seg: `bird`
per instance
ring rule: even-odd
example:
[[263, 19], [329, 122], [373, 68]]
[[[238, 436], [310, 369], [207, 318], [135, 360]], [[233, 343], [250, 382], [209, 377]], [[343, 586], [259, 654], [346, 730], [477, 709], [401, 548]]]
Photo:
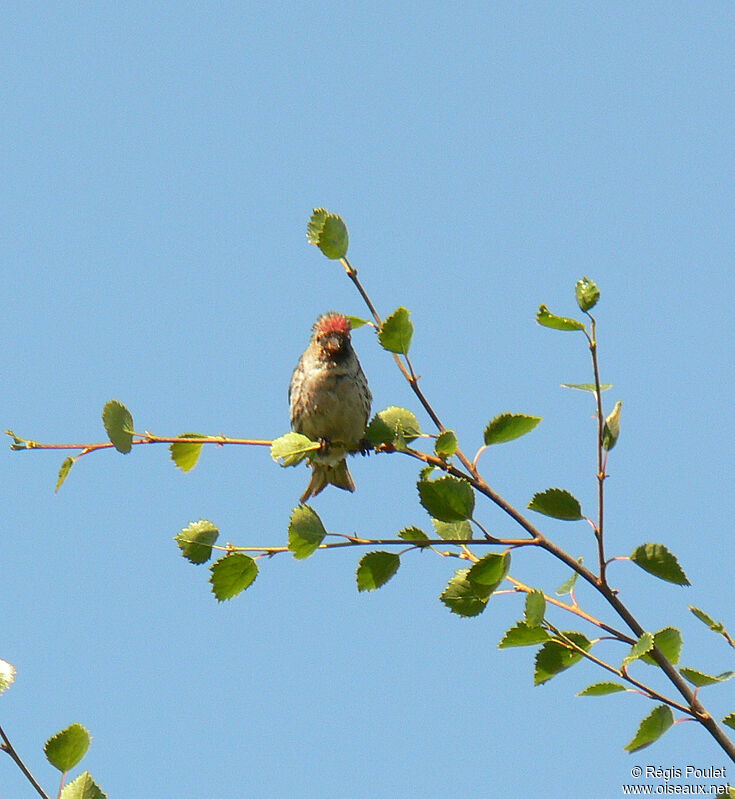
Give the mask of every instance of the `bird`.
[[338, 312], [330, 311], [318, 317], [313, 326], [309, 345], [300, 358], [292, 376], [289, 388], [290, 420], [292, 430], [320, 443], [322, 447], [311, 459], [312, 477], [300, 500], [303, 504], [310, 498], [316, 496], [329, 484], [351, 492], [355, 492], [355, 484], [346, 463], [346, 453], [365, 449], [366, 445], [364, 438], [371, 407], [372, 397], [367, 381], [351, 342], [351, 325], [347, 317]]

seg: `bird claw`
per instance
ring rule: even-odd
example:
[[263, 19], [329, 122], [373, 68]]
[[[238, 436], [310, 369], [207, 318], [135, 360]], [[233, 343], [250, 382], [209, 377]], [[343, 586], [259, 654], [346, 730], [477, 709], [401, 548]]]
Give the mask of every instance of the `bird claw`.
[[360, 454], [364, 456], [368, 455], [372, 452], [374, 448], [371, 442], [366, 438], [360, 440], [358, 446], [358, 450]]

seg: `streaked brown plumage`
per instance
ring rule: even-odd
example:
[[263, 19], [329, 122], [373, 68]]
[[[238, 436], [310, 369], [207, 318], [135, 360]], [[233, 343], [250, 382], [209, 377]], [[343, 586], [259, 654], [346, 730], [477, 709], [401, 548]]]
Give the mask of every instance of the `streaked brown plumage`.
[[293, 430], [315, 440], [325, 442], [325, 451], [316, 454], [312, 462], [312, 478], [300, 502], [318, 494], [329, 484], [354, 492], [355, 486], [346, 463], [346, 451], [358, 448], [364, 436], [369, 416], [372, 398], [366, 379], [351, 343], [350, 324], [344, 315], [334, 312], [330, 312], [319, 317], [314, 325], [310, 343], [300, 359], [292, 376], [289, 392], [291, 426]]

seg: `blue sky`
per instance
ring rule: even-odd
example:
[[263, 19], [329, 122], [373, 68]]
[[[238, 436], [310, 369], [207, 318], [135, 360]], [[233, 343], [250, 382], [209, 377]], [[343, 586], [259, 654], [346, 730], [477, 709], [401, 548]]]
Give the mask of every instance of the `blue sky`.
[[[648, 577], [632, 564], [614, 564], [610, 578], [649, 630], [673, 624], [685, 633], [683, 664], [718, 673], [732, 665], [731, 651], [686, 611], [697, 604], [733, 627], [731, 525], [733, 353], [735, 14], [730, 3], [617, 3], [369, 4], [7, 3], [3, 13], [0, 154], [4, 283], [2, 427], [41, 441], [102, 441], [101, 408], [112, 397], [129, 405], [138, 428], [169, 436], [187, 430], [270, 439], [288, 430], [287, 385], [316, 315], [330, 308], [364, 316], [359, 298], [337, 264], [326, 261], [304, 238], [310, 209], [322, 205], [343, 215], [350, 229], [352, 263], [383, 314], [406, 305], [416, 326], [412, 355], [425, 392], [469, 453], [478, 447], [487, 421], [506, 410], [544, 416], [535, 433], [483, 456], [485, 479], [521, 508], [537, 490], [562, 485], [594, 508], [594, 422], [590, 397], [558, 386], [591, 379], [583, 338], [542, 329], [533, 320], [540, 302], [561, 314], [574, 314], [573, 283], [588, 274], [603, 290], [597, 315], [603, 380], [615, 384], [605, 401], [623, 400], [623, 433], [609, 465], [607, 530], [609, 553], [627, 555], [643, 541], [663, 542], [676, 553], [694, 586], [683, 590]], [[584, 663], [540, 688], [532, 688], [532, 649], [498, 652], [497, 641], [522, 612], [518, 597], [498, 596], [479, 619], [460, 620], [436, 600], [457, 564], [425, 553], [405, 558], [397, 576], [379, 592], [357, 594], [354, 576], [358, 551], [326, 552], [301, 563], [283, 555], [264, 563], [250, 591], [221, 605], [210, 594], [206, 571], [181, 560], [171, 538], [192, 520], [210, 518], [232, 544], [278, 544], [308, 478], [306, 469], [280, 470], [263, 449], [208, 449], [190, 475], [174, 470], [165, 447], [138, 447], [128, 456], [102, 452], [79, 461], [58, 495], [53, 490], [61, 455], [8, 452], [2, 457], [4, 656], [18, 667], [18, 682], [1, 699], [0, 722], [41, 782], [52, 791], [55, 779], [40, 750], [48, 735], [77, 720], [95, 737], [84, 764], [109, 796], [426, 797], [469, 795], [617, 796], [635, 764], [726, 766], [725, 757], [695, 724], [679, 724], [653, 747], [633, 757], [622, 750], [651, 704], [630, 694], [583, 700], [573, 694], [604, 675]], [[380, 456], [354, 462], [356, 495], [328, 490], [313, 503], [329, 529], [381, 538], [429, 519], [415, 500], [416, 467], [406, 458]], [[365, 327], [353, 337], [374, 394], [374, 409], [406, 405], [431, 427], [390, 359]], [[563, 565], [522, 551], [512, 574], [551, 592], [568, 576]], [[594, 563], [590, 528], [538, 518], [550, 538]], [[735, 709], [733, 682], [703, 691], [703, 700], [719, 717]], [[0, 796], [33, 795], [7, 758], [0, 762]], [[517, 533], [495, 508], [478, 503], [479, 518], [499, 537]], [[577, 599], [592, 612], [603, 612], [596, 598], [581, 588]]]

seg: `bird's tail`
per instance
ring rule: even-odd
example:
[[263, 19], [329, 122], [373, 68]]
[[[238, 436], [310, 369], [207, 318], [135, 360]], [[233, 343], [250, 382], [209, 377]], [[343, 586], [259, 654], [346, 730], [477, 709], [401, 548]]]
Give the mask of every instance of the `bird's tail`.
[[313, 472], [309, 485], [300, 499], [302, 503], [306, 502], [310, 497], [317, 496], [327, 485], [331, 484], [337, 487], [351, 492], [355, 492], [355, 484], [347, 466], [346, 460], [342, 460], [332, 466], [316, 462], [311, 463]]

